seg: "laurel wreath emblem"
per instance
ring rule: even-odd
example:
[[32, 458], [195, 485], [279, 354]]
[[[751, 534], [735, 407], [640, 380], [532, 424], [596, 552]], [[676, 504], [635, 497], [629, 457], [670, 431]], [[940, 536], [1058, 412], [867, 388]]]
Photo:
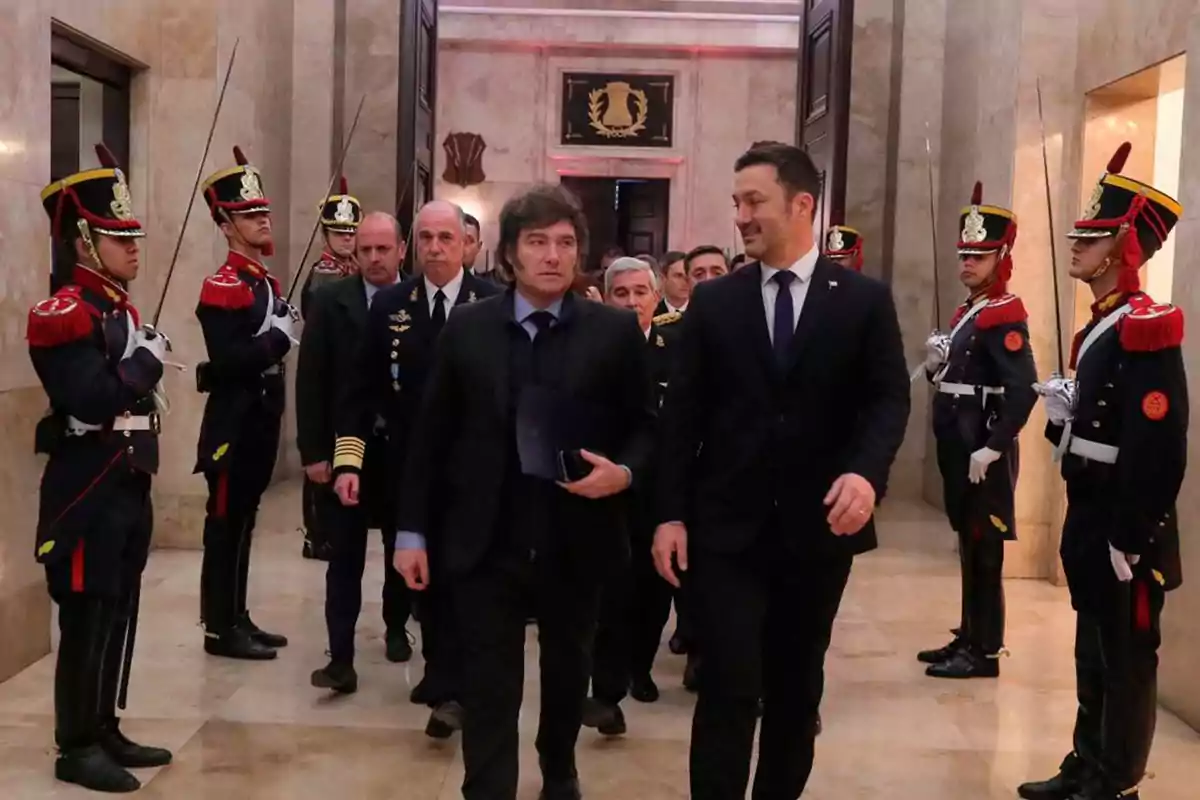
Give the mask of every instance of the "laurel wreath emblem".
[[629, 93], [634, 97], [636, 117], [632, 125], [621, 128], [615, 128], [604, 124], [601, 120], [601, 115], [603, 110], [602, 101], [608, 91], [604, 88], [592, 90], [589, 94], [588, 99], [589, 120], [590, 126], [602, 136], [609, 138], [632, 138], [645, 129], [648, 116], [648, 101], [646, 93], [639, 89], [634, 89]]

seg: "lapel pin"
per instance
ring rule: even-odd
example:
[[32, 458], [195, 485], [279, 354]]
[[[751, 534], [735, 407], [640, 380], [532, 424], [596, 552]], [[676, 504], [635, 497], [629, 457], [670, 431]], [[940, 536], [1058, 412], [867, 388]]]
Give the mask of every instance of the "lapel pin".
[[830, 289], [835, 288], [838, 286], [838, 282], [834, 280], [831, 280], [827, 282]]

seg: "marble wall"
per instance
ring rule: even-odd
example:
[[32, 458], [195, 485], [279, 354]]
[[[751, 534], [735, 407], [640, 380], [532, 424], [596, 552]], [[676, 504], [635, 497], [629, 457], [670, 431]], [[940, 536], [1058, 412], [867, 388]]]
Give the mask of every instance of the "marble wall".
[[[733, 161], [753, 140], [769, 138], [791, 141], [794, 135], [795, 65], [793, 56], [707, 53], [611, 54], [543, 48], [497, 47], [482, 43], [442, 43], [439, 53], [435, 196], [459, 203], [481, 220], [486, 243], [496, 241], [498, 214], [506, 198], [537, 181], [555, 182], [563, 174], [630, 177], [670, 178], [669, 247], [682, 250], [705, 242], [733, 248], [736, 234], [728, 200]], [[668, 73], [675, 75], [674, 146], [666, 149], [564, 147], [559, 144], [561, 73], [567, 71]], [[488, 146], [482, 161], [487, 181], [465, 189], [442, 182], [443, 156], [440, 145], [449, 132], [481, 133]]]
[[[0, 680], [49, 648], [49, 606], [31, 555], [40, 462], [30, 453], [33, 424], [45, 408], [45, 398], [30, 367], [24, 339], [26, 310], [45, 295], [49, 267], [46, 220], [37, 197], [49, 174], [51, 20], [138, 65], [131, 90], [131, 162], [127, 167], [135, 209], [149, 232], [143, 244], [142, 273], [131, 289], [135, 302], [149, 315], [157, 303], [185, 212], [224, 73], [235, 41], [239, 42], [236, 62], [204, 174], [232, 164], [232, 144], [239, 143], [261, 171], [273, 204], [277, 246], [272, 269], [286, 282], [302, 248], [293, 229], [312, 219], [329, 171], [329, 144], [317, 122], [302, 118], [296, 132], [297, 108], [306, 109], [323, 94], [328, 109], [332, 90], [331, 66], [312, 62], [312, 51], [332, 51], [331, 0], [264, 0], [250, 4], [224, 0], [125, 0], [84, 4], [68, 0], [0, 0], [0, 66], [9, 77], [0, 88], [0, 191], [7, 200], [0, 212], [0, 246], [7, 262], [0, 272], [0, 426], [18, 433], [10, 455], [0, 461], [0, 507], [6, 509], [0, 543]], [[191, 474], [203, 401], [190, 374], [169, 373], [165, 382], [174, 407], [164, 424], [161, 471], [155, 482], [156, 545], [199, 547], [205, 491], [203, 480]], [[226, 247], [199, 198], [193, 208], [160, 323], [173, 339], [176, 359], [192, 365], [204, 359], [203, 339], [193, 313], [200, 284], [223, 258]], [[280, 474], [295, 470], [294, 448], [284, 446]], [[316, 157], [294, 158], [293, 136]], [[303, 98], [293, 96], [294, 64], [305, 89]]]

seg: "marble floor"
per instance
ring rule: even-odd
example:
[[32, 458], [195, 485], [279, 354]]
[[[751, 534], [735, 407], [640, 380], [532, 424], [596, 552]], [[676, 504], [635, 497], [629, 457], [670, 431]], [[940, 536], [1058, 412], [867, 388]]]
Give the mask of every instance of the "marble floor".
[[[419, 657], [406, 666], [384, 660], [379, 601], [381, 546], [373, 543], [368, 598], [359, 629], [360, 692], [336, 699], [308, 686], [309, 672], [324, 663], [322, 565], [299, 558], [297, 486], [274, 488], [260, 519], [279, 521], [256, 541], [250, 603], [259, 624], [287, 633], [293, 642], [274, 663], [237, 663], [205, 657], [197, 624], [199, 552], [155, 551], [148, 566], [126, 731], [134, 738], [174, 748], [177, 762], [163, 771], [143, 773], [143, 797], [176, 800], [306, 800], [310, 798], [447, 800], [457, 797], [463, 769], [457, 739], [438, 744], [422, 735], [427, 710], [408, 704], [407, 693], [422, 673]], [[902, 507], [883, 514], [883, 537], [890, 546], [858, 560], [835, 628], [815, 771], [805, 796], [814, 800], [1012, 798], [1021, 780], [1051, 774], [1068, 745], [1074, 709], [1070, 614], [1065, 591], [1037, 581], [1008, 582], [1009, 648], [998, 682], [941, 683], [925, 678], [913, 655], [918, 648], [941, 644], [957, 612], [957, 583], [949, 533], [929, 510]], [[630, 734], [610, 742], [587, 730], [580, 736], [579, 765], [588, 800], [663, 800], [686, 797], [686, 759], [692, 697], [681, 688], [683, 660], [662, 651], [655, 673], [664, 695], [657, 704], [625, 703]], [[52, 780], [52, 657], [47, 657], [0, 686], [0, 798], [18, 800], [93, 796]], [[1164, 712], [1142, 797], [1154, 800], [1195, 798], [1200, 779], [1200, 736]], [[532, 740], [538, 700], [536, 679], [528, 682], [523, 720], [522, 798], [534, 799], [539, 787]], [[530, 633], [529, 664], [536, 663], [536, 638]]]

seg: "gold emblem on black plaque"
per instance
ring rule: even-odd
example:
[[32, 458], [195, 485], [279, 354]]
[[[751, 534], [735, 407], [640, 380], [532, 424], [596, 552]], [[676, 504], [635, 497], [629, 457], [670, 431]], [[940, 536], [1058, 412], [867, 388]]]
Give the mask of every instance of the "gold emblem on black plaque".
[[564, 73], [562, 101], [562, 144], [587, 146], [668, 147], [672, 145], [673, 95], [674, 77], [670, 75]]

